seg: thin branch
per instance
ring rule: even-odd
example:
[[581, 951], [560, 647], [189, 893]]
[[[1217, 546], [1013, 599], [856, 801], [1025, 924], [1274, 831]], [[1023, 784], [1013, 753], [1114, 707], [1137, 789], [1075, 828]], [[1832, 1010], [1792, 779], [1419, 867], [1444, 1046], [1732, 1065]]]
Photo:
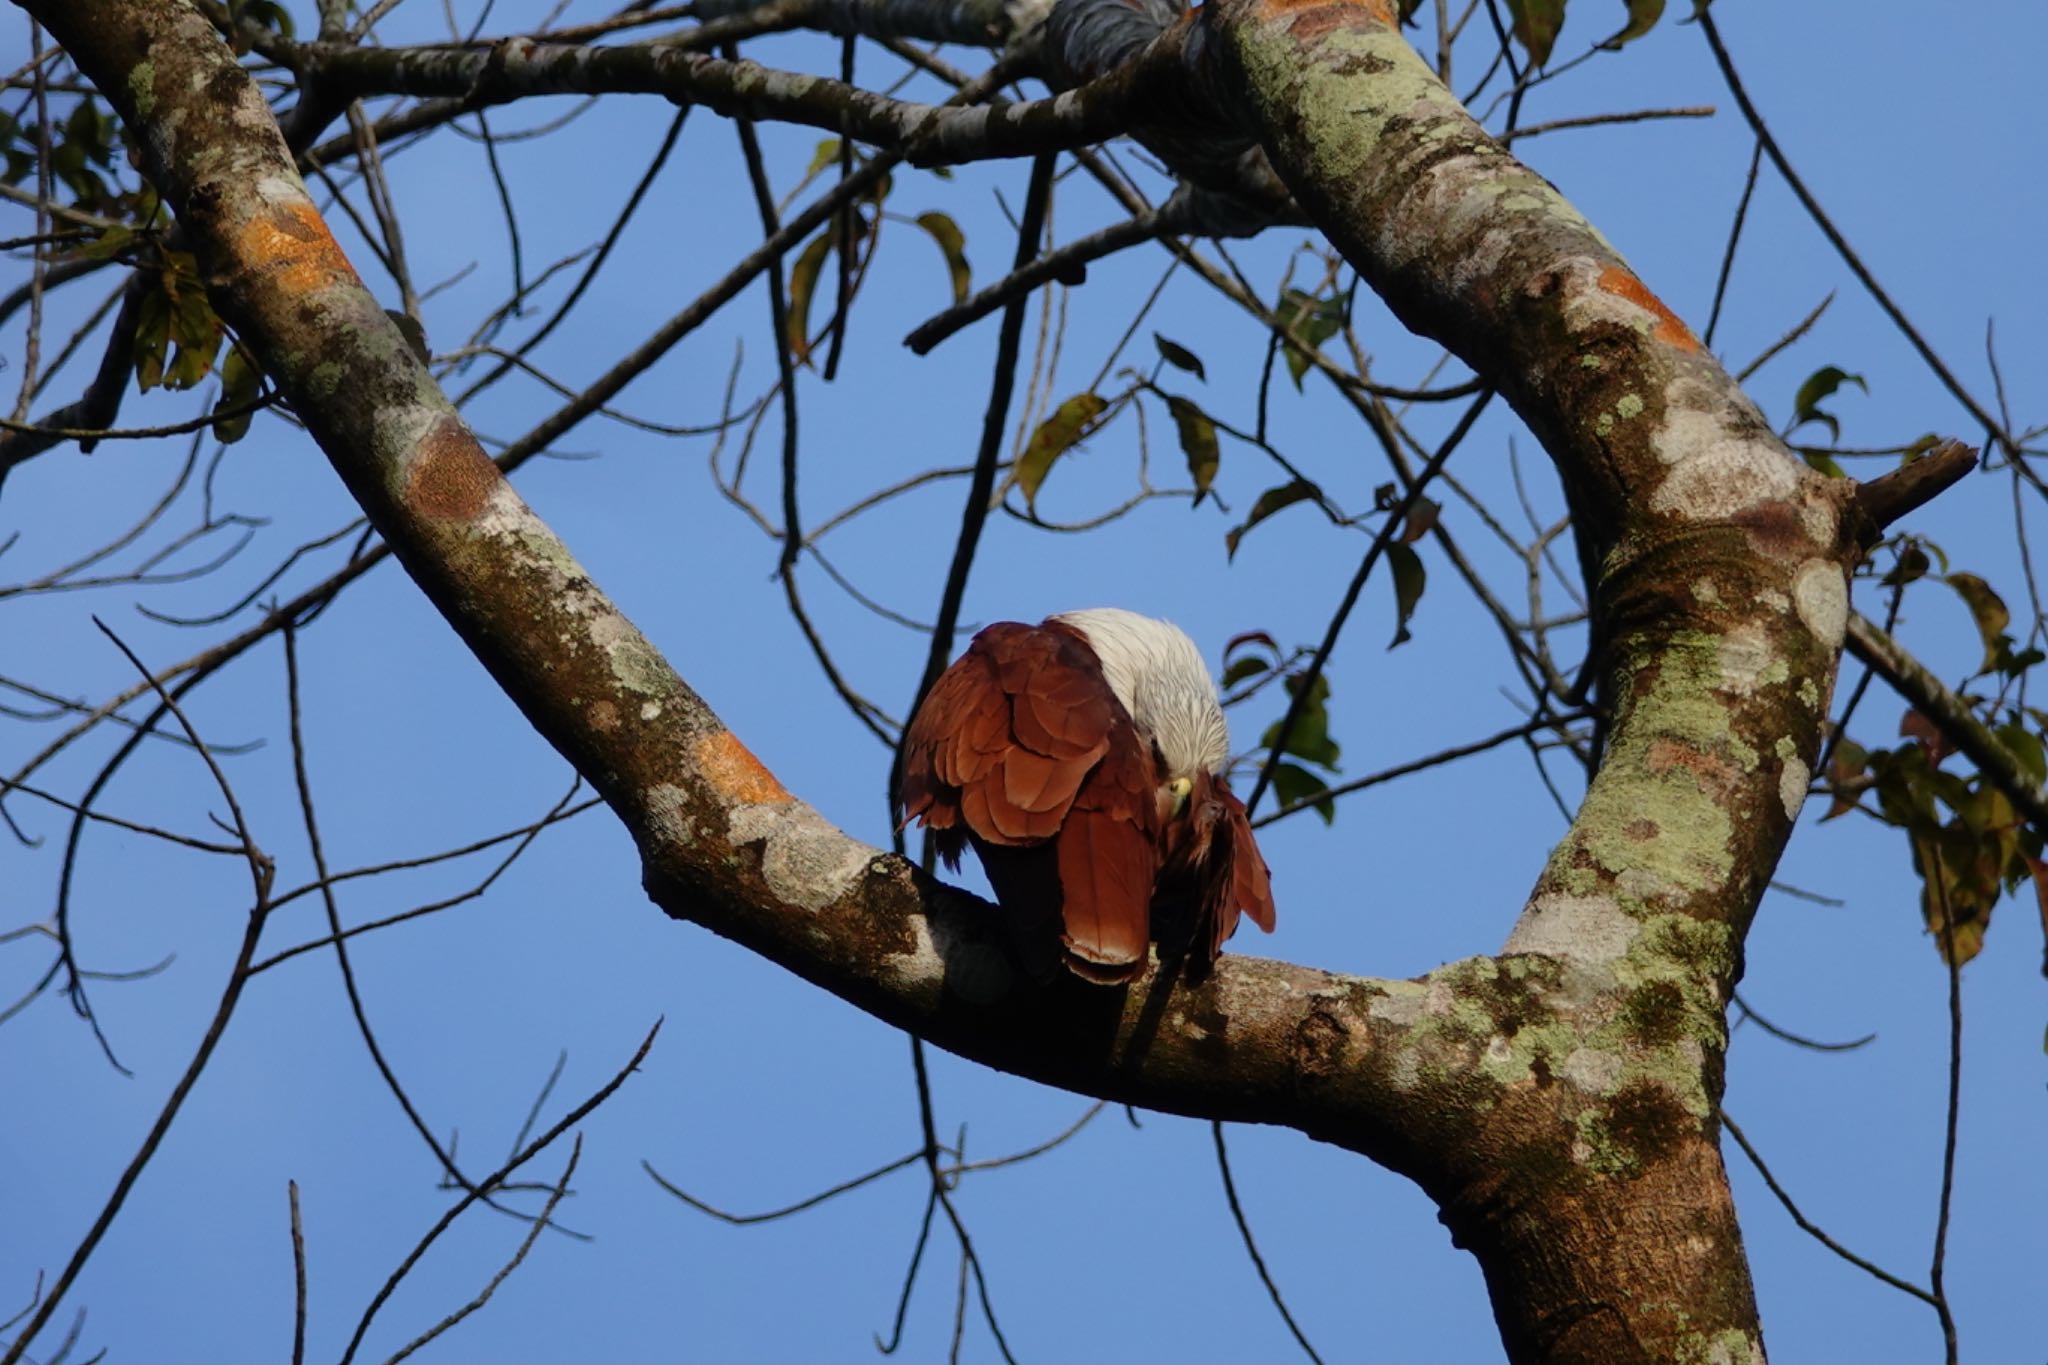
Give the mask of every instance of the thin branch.
[[1497, 138], [1503, 145], [1557, 131], [1655, 120], [1711, 118], [1718, 112], [1713, 105], [1701, 105], [1650, 109], [1563, 118], [1506, 130]]
[[374, 1066], [404, 1113], [450, 1179], [474, 1197], [485, 1194], [459, 1169], [452, 1152], [445, 1150], [398, 1080], [372, 1029], [347, 950], [337, 900], [318, 825], [304, 742], [296, 629], [288, 624], [283, 633], [289, 733], [294, 781], [304, 828], [330, 932], [330, 936], [351, 1013]]
[[1955, 922], [1939, 845], [1930, 844], [1934, 866], [1927, 881], [1941, 914], [1942, 955], [1946, 966], [1948, 1023], [1947, 1088], [1937, 1223], [1933, 1241], [1929, 1284], [1944, 1337], [1945, 1365], [1958, 1365], [1957, 1327], [1945, 1288], [1947, 1243], [1952, 1211], [1960, 1117], [1963, 1018], [1960, 974], [1961, 966], [1956, 953]]
[[1745, 226], [1747, 214], [1758, 179], [1763, 153], [1762, 141], [1758, 140], [1754, 145], [1742, 192], [1738, 200], [1717, 277], [1708, 321], [1702, 335], [1703, 345], [1711, 349], [1720, 318], [1727, 288], [1730, 281], [1737, 248]]
[[1291, 1313], [1257, 1246], [1237, 1193], [1225, 1143], [1223, 1124], [1219, 1121], [1211, 1121], [1211, 1129], [1216, 1157], [1231, 1214], [1256, 1271], [1272, 1302], [1300, 1348], [1315, 1365], [1323, 1365], [1322, 1360]]
[[293, 1258], [295, 1294], [292, 1365], [303, 1365], [307, 1317], [307, 1278], [304, 1239], [297, 1182], [288, 1180], [288, 1194], [290, 1213], [290, 1236]]
[[1248, 809], [1254, 809], [1268, 786], [1323, 670], [1371, 572], [1393, 538], [1398, 535], [1431, 480], [1465, 438], [1494, 395], [1491, 389], [1482, 392], [1461, 416], [1457, 424], [1389, 513], [1370, 545], [1337, 608], [1316, 653], [1294, 687], [1287, 710], [1279, 724], [1268, 756], [1245, 803]]
[[2006, 430], [1959, 381], [1870, 272], [1791, 165], [1741, 83], [1711, 13], [1702, 6], [1695, 16], [1730, 92], [1781, 176], [1843, 261], [1951, 394], [2007, 452], [2016, 465], [2022, 461], [2018, 445]]
[[389, 1357], [386, 1365], [393, 1365], [411, 1355], [483, 1307], [528, 1255], [543, 1229], [550, 1225], [554, 1211], [568, 1191], [569, 1183], [580, 1160], [582, 1138], [579, 1134], [572, 1145], [572, 1150], [561, 1176], [552, 1188], [540, 1214], [535, 1218], [513, 1255], [474, 1298]]
[[[341, 1365], [350, 1365], [377, 1313], [406, 1276], [442, 1234], [470, 1206], [504, 1184], [509, 1175], [606, 1101], [638, 1068], [650, 1050], [663, 1024], [658, 1019], [624, 1067], [588, 1099], [575, 1108], [459, 1199], [432, 1226], [381, 1287], [366, 1308], [341, 1359]], [[536, 1227], [549, 1224], [544, 1216], [535, 1220]]]
[[1720, 1117], [1722, 1125], [1734, 1139], [1797, 1226], [1839, 1257], [1883, 1283], [1939, 1309], [1940, 1304], [1936, 1297], [1921, 1287], [1895, 1276], [1846, 1248], [1805, 1216], [1777, 1180], [1736, 1122], [1723, 1110]]
[[1559, 730], [1575, 721], [1588, 718], [1595, 713], [1592, 707], [1580, 707], [1558, 713], [1542, 714], [1520, 724], [1463, 745], [1453, 746], [1420, 758], [1324, 789], [1311, 796], [1289, 803], [1254, 820], [1256, 829], [1339, 796], [1346, 795], [1489, 750], [1513, 741], [1530, 737], [1544, 730]]
[[889, 1163], [837, 1184], [789, 1205], [759, 1213], [735, 1214], [719, 1208], [687, 1192], [669, 1180], [644, 1159], [641, 1164], [649, 1176], [665, 1191], [694, 1209], [729, 1225], [748, 1226], [771, 1222], [799, 1214], [924, 1160], [925, 1153], [920, 1149]]
[[1823, 1052], [1845, 1052], [1859, 1049], [1876, 1040], [1878, 1033], [1872, 1032], [1855, 1039], [1843, 1042], [1823, 1042], [1784, 1028], [1755, 1010], [1737, 991], [1731, 999], [1745, 1021], [1752, 1022], [1772, 1036], [1805, 1049]]
[[[234, 829], [241, 840], [254, 888], [254, 903], [247, 919], [237, 956], [205, 1034], [142, 1143], [121, 1174], [106, 1202], [37, 1310], [0, 1360], [0, 1365], [16, 1365], [55, 1312], [113, 1222], [207, 1066], [237, 1006], [269, 908], [268, 895], [275, 867], [254, 841], [232, 787], [186, 715], [160, 683], [154, 684], [162, 706], [175, 717], [209, 770], [228, 807]], [[119, 637], [95, 619], [95, 623], [144, 677], [155, 678]]]

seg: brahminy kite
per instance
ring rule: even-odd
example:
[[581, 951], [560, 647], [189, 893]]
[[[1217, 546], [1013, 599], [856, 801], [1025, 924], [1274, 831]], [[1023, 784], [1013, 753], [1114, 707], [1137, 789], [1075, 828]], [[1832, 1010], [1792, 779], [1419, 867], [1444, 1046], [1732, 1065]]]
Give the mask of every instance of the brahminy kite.
[[900, 797], [907, 815], [929, 828], [948, 867], [957, 869], [962, 848], [971, 842], [1028, 955], [1049, 961], [1055, 931], [1066, 967], [1088, 981], [1127, 983], [1143, 973], [1152, 940], [1166, 957], [1185, 954], [1193, 977], [1205, 974], [1244, 913], [1269, 933], [1275, 921], [1268, 869], [1256, 845], [1245, 807], [1227, 785], [1228, 734], [1215, 686], [1196, 644], [1175, 625], [1128, 611], [1104, 608], [1057, 614], [1036, 627], [1007, 621], [984, 628], [932, 687], [905, 734]]

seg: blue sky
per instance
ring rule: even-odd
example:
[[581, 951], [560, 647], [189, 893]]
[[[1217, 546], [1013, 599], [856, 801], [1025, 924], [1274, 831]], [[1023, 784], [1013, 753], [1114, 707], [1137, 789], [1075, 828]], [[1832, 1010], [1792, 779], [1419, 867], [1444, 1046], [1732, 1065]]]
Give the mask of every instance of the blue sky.
[[[649, 1062], [589, 1122], [565, 1222], [595, 1240], [547, 1235], [488, 1306], [434, 1348], [442, 1359], [867, 1360], [889, 1322], [924, 1198], [913, 1170], [779, 1224], [729, 1229], [661, 1194], [639, 1163], [734, 1211], [779, 1206], [915, 1149], [920, 1133], [906, 1038], [646, 902], [625, 834], [600, 810], [551, 831], [480, 901], [357, 941], [353, 957], [382, 1045], [434, 1128], [477, 1170], [501, 1160], [560, 1052], [568, 1060], [544, 1124], [611, 1077], [658, 1016], [666, 1021]], [[90, 1311], [81, 1340], [117, 1360], [281, 1360], [292, 1325], [285, 1182], [299, 1182], [309, 1258], [312, 1359], [336, 1358], [370, 1296], [445, 1205], [434, 1165], [365, 1058], [330, 955], [309, 954], [258, 978], [185, 1113], [70, 1300]], [[2032, 6], [1720, 3], [1715, 10], [1756, 100], [1824, 205], [1940, 353], [1984, 397], [1988, 318], [2020, 426], [2043, 419], [2042, 131], [2029, 97], [2048, 14]], [[1946, 1078], [1946, 978], [1921, 928], [1906, 847], [1883, 830], [1807, 811], [1780, 876], [1841, 905], [1769, 895], [1749, 943], [1744, 998], [1779, 1022], [1821, 1038], [1878, 1037], [1852, 1054], [1801, 1052], [1745, 1026], [1734, 1035], [1726, 1102], [1810, 1217], [1895, 1274], [1924, 1279], [1934, 1223]], [[45, 999], [0, 1029], [0, 1318], [71, 1251], [193, 1050], [240, 936], [248, 879], [238, 864], [95, 828], [73, 894], [90, 965], [125, 970], [177, 955], [164, 974], [92, 992], [125, 1078], [61, 1001]], [[771, 578], [779, 548], [716, 491], [708, 445], [590, 421], [520, 475], [520, 487], [681, 672], [789, 787], [860, 838], [886, 843], [885, 752], [851, 722], [810, 659]], [[1045, 1159], [967, 1177], [958, 1195], [1019, 1360], [1286, 1360], [1293, 1349], [1232, 1231], [1204, 1124], [1110, 1111]], [[336, 867], [425, 853], [536, 819], [569, 788], [566, 770], [392, 565], [356, 585], [301, 637], [310, 766]], [[1500, 945], [1562, 819], [1514, 746], [1345, 800], [1333, 828], [1299, 817], [1265, 831], [1280, 927], [1231, 946], [1337, 970], [1405, 976]], [[1089, 535], [1056, 535], [996, 516], [966, 599], [971, 624], [1111, 603], [1175, 618], [1213, 659], [1239, 630], [1314, 642], [1366, 542], [1297, 506], [1224, 555], [1223, 534], [1282, 472], [1226, 439], [1217, 508], [1162, 498]], [[1287, 1130], [1232, 1128], [1234, 1168], [1265, 1257], [1327, 1360], [1499, 1359], [1480, 1276], [1406, 1182]], [[1531, 95], [1523, 119], [1713, 103], [1714, 119], [1559, 133], [1520, 145], [1686, 320], [1701, 327], [1751, 143], [1695, 29], [1674, 24]], [[1965, 979], [1963, 1131], [1948, 1274], [1967, 1359], [2033, 1359], [2043, 1338], [2042, 947], [2031, 903], [2007, 903]], [[896, 340], [948, 298], [939, 252], [907, 221], [890, 223], [835, 383], [802, 377], [803, 509], [812, 524], [898, 478], [971, 460], [993, 351], [992, 321], [916, 360]], [[278, 421], [260, 422], [214, 477], [219, 506], [273, 518], [228, 570], [190, 585], [1, 598], [0, 673], [94, 699], [132, 681], [89, 612], [159, 665], [215, 639], [137, 614], [215, 610], [352, 511], [318, 452]], [[1868, 377], [1833, 404], [1850, 446], [1972, 432], [1766, 170], [1715, 348], [1740, 367], [1835, 289], [1820, 325], [1748, 386], [1774, 420], [1823, 363]], [[1390, 652], [1392, 592], [1374, 581], [1333, 662], [1332, 728], [1354, 777], [1514, 723], [1499, 636], [1427, 545], [1431, 581], [1407, 645]], [[759, 235], [730, 124], [698, 111], [614, 264], [537, 360], [568, 381], [586, 381], [713, 280]], [[1737, 1196], [1776, 1359], [1936, 1359], [1933, 1313], [1843, 1264], [1797, 1230], [1731, 1148]], [[609, 99], [552, 137], [504, 147], [529, 272], [599, 237], [673, 115], [655, 99]], [[453, 350], [508, 288], [504, 227], [479, 145], [443, 137], [390, 162], [421, 286], [465, 274], [426, 308], [435, 349]], [[57, 451], [12, 474], [0, 499], [0, 582], [18, 582], [105, 538], [159, 494], [185, 447], [173, 441]], [[310, 875], [290, 781], [280, 649], [273, 640], [198, 692], [190, 713], [209, 741], [267, 741], [224, 762], [285, 887]], [[826, 539], [834, 565], [895, 611], [930, 619], [958, 520], [957, 479], [912, 493]], [[1153, 329], [1200, 353], [1209, 379], [1163, 378], [1235, 425], [1251, 426], [1263, 337], [1182, 271], [1119, 362], [1150, 367]], [[740, 343], [744, 398], [774, 373], [758, 285], [627, 390], [622, 407], [665, 423], [711, 422]], [[1043, 1141], [1088, 1102], [934, 1053], [938, 1128], [981, 1160]], [[381, 1360], [479, 1291], [515, 1247], [523, 1225], [470, 1213], [380, 1313], [363, 1355]], [[1276, 380], [1272, 440], [1354, 511], [1390, 476], [1363, 432], [1313, 379], [1300, 396]], [[808, 562], [800, 582], [852, 684], [900, 716], [921, 669], [924, 637], [861, 609]], [[1087, 386], [1168, 261], [1156, 248], [1098, 265], [1070, 296], [1052, 403]], [[954, 214], [982, 284], [1015, 249], [994, 195], [1021, 202], [1023, 166], [897, 174], [890, 211]], [[2008, 480], [1977, 475], [1910, 522], [2021, 604]], [[104, 808], [201, 832], [219, 797], [188, 751], [153, 744], [111, 786]], [[1095, 516], [1133, 491], [1139, 434], [1128, 415], [1054, 470], [1039, 504], [1048, 519]], [[1451, 472], [1512, 515], [1511, 447], [1545, 519], [1562, 507], [1539, 448], [1497, 409], [1462, 447]], [[9, 807], [43, 846], [0, 842], [0, 931], [49, 915], [65, 824], [20, 796]], [[1977, 638], [1960, 604], [1933, 588], [1909, 597], [1901, 636], [1952, 681], [1975, 666]], [[957, 1266], [942, 1229], [909, 1309], [902, 1359], [945, 1357]], [[341, 913], [357, 922], [454, 892], [483, 875], [475, 862], [349, 885]], [[1435, 358], [1361, 293], [1356, 326], [1382, 380], [1413, 383]], [[539, 385], [508, 378], [471, 415], [486, 437], [512, 438], [556, 404]], [[1268, 297], [1306, 231], [1281, 230], [1229, 250]], [[1519, 565], [1456, 505], [1445, 519], [1503, 592], [1519, 592]], [[1114, 215], [1079, 176], [1062, 183], [1053, 232], [1066, 241]], [[763, 129], [779, 189], [809, 162], [816, 133]], [[76, 793], [112, 744], [103, 734], [42, 772], [46, 785]], [[745, 488], [774, 516], [777, 418], [768, 418]], [[21, 941], [0, 946], [0, 997], [25, 989], [47, 959]], [[830, 70], [835, 46], [800, 37], [761, 45], [762, 60]], [[280, 948], [319, 932], [315, 899], [278, 912], [264, 942]], [[1888, 743], [1903, 706], [1878, 689], [1853, 733]], [[1155, 482], [1180, 484], [1168, 421], [1148, 413]], [[0, 726], [6, 771], [48, 740], [50, 727]], [[1578, 52], [1611, 18], [1580, 0], [1558, 53]], [[565, 112], [561, 100], [493, 115], [501, 134]], [[183, 400], [128, 404], [123, 422], [189, 416]], [[1241, 748], [1273, 717], [1266, 698], [1232, 717]], [[390, 33], [434, 37], [438, 10], [412, 5]], [[388, 304], [398, 299], [339, 218], [341, 238]], [[971, 1310], [963, 1358], [996, 1358]], [[334, 549], [285, 580], [301, 587], [341, 562]], [[510, 29], [545, 7], [504, 4], [492, 22]], [[1450, 411], [1416, 419], [1425, 442], [1449, 428]], [[893, 80], [896, 65], [863, 53], [864, 76]], [[24, 55], [19, 23], [0, 44], [6, 66]], [[557, 1178], [566, 1142], [526, 1172]]]

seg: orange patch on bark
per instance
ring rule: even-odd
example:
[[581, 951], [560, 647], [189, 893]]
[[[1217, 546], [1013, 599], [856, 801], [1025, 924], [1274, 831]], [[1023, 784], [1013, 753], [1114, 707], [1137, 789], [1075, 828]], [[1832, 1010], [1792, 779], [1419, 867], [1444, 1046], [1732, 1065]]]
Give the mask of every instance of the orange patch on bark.
[[341, 282], [356, 283], [355, 271], [310, 200], [301, 200], [290, 204], [274, 206], [253, 218], [242, 230], [235, 245], [239, 255], [295, 295], [311, 294]]
[[1635, 274], [1624, 267], [1610, 266], [1603, 269], [1598, 285], [1603, 291], [1625, 299], [1651, 312], [1658, 320], [1652, 334], [1658, 340], [1685, 351], [1698, 351], [1699, 343], [1689, 328]]
[[1731, 764], [1716, 756], [1670, 738], [1659, 738], [1651, 742], [1646, 757], [1646, 766], [1653, 775], [1661, 775], [1676, 769], [1684, 770], [1693, 776], [1702, 792], [1718, 799], [1723, 798], [1735, 790], [1739, 775]]
[[439, 520], [471, 521], [483, 511], [502, 476], [463, 424], [452, 415], [440, 418], [410, 462], [404, 495], [408, 506], [422, 515]]
[[695, 746], [695, 757], [701, 770], [712, 787], [728, 800], [745, 804], [785, 803], [793, 799], [784, 787], [732, 732], [722, 729], [701, 739]]

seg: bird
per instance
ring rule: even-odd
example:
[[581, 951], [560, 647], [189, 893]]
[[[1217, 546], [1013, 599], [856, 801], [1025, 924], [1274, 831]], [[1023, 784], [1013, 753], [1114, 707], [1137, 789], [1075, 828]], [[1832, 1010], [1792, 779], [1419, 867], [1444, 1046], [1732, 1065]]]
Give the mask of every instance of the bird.
[[973, 845], [1027, 966], [1039, 977], [1055, 976], [1059, 964], [1089, 982], [1120, 985], [1143, 974], [1155, 938], [1162, 958], [1184, 957], [1190, 981], [1205, 976], [1244, 914], [1269, 933], [1275, 925], [1269, 869], [1257, 847], [1246, 809], [1227, 784], [1228, 732], [1213, 680], [1197, 646], [1179, 627], [1116, 607], [1055, 614], [1036, 626], [1006, 621], [987, 626], [933, 684], [904, 733], [900, 797], [904, 818], [928, 829], [946, 866], [957, 871], [963, 847]]

